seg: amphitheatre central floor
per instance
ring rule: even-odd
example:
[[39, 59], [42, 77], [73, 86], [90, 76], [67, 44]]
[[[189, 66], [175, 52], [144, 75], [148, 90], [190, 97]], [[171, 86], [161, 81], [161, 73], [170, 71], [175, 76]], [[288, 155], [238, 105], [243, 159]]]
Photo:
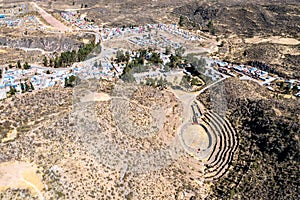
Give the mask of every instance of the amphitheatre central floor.
[[190, 124], [192, 125], [188, 125], [182, 134], [182, 138], [184, 138], [184, 143], [190, 148], [194, 150], [199, 151], [203, 149], [207, 149], [209, 146], [209, 138], [206, 131], [202, 126], [195, 124]]

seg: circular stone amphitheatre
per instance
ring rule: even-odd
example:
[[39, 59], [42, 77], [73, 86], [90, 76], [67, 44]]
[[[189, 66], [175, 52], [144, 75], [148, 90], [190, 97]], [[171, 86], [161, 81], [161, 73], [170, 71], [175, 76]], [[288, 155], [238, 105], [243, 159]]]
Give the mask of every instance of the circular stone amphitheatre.
[[181, 142], [185, 150], [196, 159], [201, 161], [204, 165], [206, 167], [204, 171], [204, 179], [207, 181], [211, 181], [216, 180], [223, 176], [227, 171], [233, 159], [234, 153], [236, 151], [238, 144], [238, 139], [235, 130], [227, 119], [212, 111], [207, 111], [200, 114], [194, 113], [193, 119], [193, 123], [190, 122], [185, 124], [180, 131], [180, 136]]

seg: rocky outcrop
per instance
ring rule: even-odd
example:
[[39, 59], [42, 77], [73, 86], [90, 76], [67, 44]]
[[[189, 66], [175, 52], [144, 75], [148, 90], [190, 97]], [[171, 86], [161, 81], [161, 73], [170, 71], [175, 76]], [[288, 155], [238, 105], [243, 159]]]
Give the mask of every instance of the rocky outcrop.
[[43, 50], [51, 52], [56, 51], [69, 51], [75, 48], [81, 44], [77, 41], [73, 39], [65, 37], [28, 37], [18, 38], [0, 37], [0, 46], [4, 46], [12, 48], [16, 48], [35, 49], [43, 49]]

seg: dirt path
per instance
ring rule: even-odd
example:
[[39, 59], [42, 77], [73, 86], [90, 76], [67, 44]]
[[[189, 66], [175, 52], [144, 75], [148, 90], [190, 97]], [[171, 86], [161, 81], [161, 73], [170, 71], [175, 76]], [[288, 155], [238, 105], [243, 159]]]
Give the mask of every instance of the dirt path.
[[36, 2], [31, 2], [32, 5], [46, 21], [52, 26], [62, 32], [72, 31], [71, 30], [70, 28], [66, 26], [58, 20], [48, 13], [42, 8], [35, 3]]
[[24, 179], [23, 180], [24, 182], [35, 190], [40, 200], [44, 200], [45, 199], [42, 194], [41, 192], [35, 185], [28, 181]]
[[200, 95], [202, 93], [213, 86], [219, 83], [220, 82], [221, 82], [226, 79], [230, 77], [229, 76], [225, 76], [227, 77], [222, 78], [215, 82], [205, 87], [198, 92], [197, 91], [197, 95], [196, 96]]

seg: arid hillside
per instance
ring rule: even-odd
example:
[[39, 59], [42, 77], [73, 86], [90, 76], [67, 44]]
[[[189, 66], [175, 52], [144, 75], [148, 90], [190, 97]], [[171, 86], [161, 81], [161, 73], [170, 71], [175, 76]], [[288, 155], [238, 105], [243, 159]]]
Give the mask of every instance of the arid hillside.
[[[174, 23], [173, 18], [171, 14], [174, 8], [179, 7], [183, 5], [182, 1], [178, 0], [155, 1], [151, 0], [143, 0], [139, 1], [129, 0], [124, 1], [118, 0], [110, 0], [106, 1], [102, 0], [97, 1], [93, 0], [85, 0], [87, 1], [79, 0], [71, 1], [59, 0], [43, 3], [39, 1], [39, 5], [41, 5], [48, 10], [51, 11], [51, 10], [55, 12], [64, 10], [77, 11], [81, 14], [85, 14], [89, 18], [95, 20], [96, 23], [100, 24], [104, 24], [107, 26], [140, 25], [142, 24], [164, 22]], [[187, 0], [185, 3], [191, 2], [191, 0]], [[176, 22], [177, 20], [175, 16]]]
[[268, 65], [273, 72], [288, 78], [300, 78], [299, 65], [300, 53], [299, 49], [300, 27], [300, 2], [293, 0], [283, 2], [281, 1], [241, 1], [205, 1], [189, 3], [174, 10], [174, 14], [182, 16], [182, 21], [183, 25], [192, 28], [200, 29], [204, 31], [210, 32], [211, 35], [215, 35], [220, 42], [218, 54], [213, 54], [222, 59], [233, 62], [246, 64], [258, 61], [259, 62]]
[[198, 98], [207, 106], [217, 111], [221, 101], [227, 112], [227, 116], [238, 129], [239, 137], [238, 159], [233, 163], [233, 167], [227, 178], [223, 178], [214, 185], [209, 199], [297, 199], [297, 190], [299, 174], [298, 166], [300, 161], [299, 142], [300, 133], [299, 128], [300, 115], [299, 110], [299, 99], [285, 99], [264, 89], [262, 90], [256, 83], [250, 82], [243, 82], [236, 79], [230, 79], [221, 84], [217, 85], [204, 93]]
[[210, 20], [214, 29], [216, 34], [234, 34], [243, 35], [247, 37], [266, 35], [283, 35], [281, 34], [297, 37], [299, 37], [300, 25], [300, 14], [299, 1], [285, 1], [284, 5], [282, 1], [199, 1], [201, 2], [188, 3], [185, 5], [174, 10], [174, 13], [188, 17], [192, 21], [204, 28], [206, 28]]

